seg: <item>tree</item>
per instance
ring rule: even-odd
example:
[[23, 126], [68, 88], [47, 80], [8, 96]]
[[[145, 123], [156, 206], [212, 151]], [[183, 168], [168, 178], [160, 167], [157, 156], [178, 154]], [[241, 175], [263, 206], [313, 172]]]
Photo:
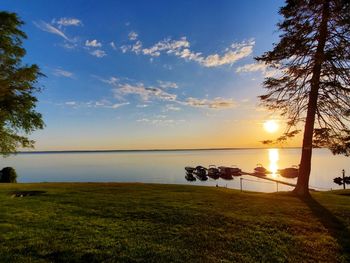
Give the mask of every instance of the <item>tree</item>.
[[278, 70], [278, 73], [271, 77], [267, 77], [263, 83], [268, 92], [260, 97], [262, 104], [271, 110], [280, 112], [283, 117], [287, 119], [287, 128], [285, 133], [275, 141], [281, 142], [293, 137], [300, 132], [300, 125], [304, 122], [304, 129], [301, 158], [297, 185], [293, 192], [299, 195], [309, 195], [308, 186], [311, 167], [312, 147], [327, 147], [335, 154], [350, 155], [350, 132], [349, 128], [350, 112], [350, 2], [346, 0], [287, 0], [285, 6], [279, 10], [284, 20], [277, 24], [282, 33], [278, 44], [274, 44], [273, 51], [268, 51], [256, 60]]
[[0, 12], [0, 152], [4, 155], [15, 152], [18, 147], [33, 147], [34, 142], [26, 137], [35, 129], [42, 129], [44, 125], [41, 114], [35, 111], [37, 99], [33, 94], [40, 90], [36, 86], [38, 78], [42, 75], [37, 65], [23, 65], [22, 60], [26, 53], [25, 49], [22, 46], [22, 41], [27, 38], [26, 34], [19, 28], [24, 24], [15, 13]]

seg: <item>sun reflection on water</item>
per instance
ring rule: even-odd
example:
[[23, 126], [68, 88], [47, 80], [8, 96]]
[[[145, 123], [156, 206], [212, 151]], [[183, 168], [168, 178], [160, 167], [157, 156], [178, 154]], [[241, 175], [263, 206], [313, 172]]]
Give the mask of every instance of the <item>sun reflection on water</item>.
[[278, 168], [279, 154], [279, 150], [277, 149], [268, 149], [269, 159], [269, 172], [270, 170], [272, 174], [271, 175], [272, 177], [276, 177], [277, 175]]

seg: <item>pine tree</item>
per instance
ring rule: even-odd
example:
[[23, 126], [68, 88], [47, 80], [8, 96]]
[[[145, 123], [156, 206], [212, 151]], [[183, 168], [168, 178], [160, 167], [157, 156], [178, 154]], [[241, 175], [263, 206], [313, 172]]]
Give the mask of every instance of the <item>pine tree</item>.
[[33, 94], [40, 90], [36, 86], [38, 77], [42, 76], [37, 65], [23, 65], [22, 60], [26, 53], [25, 49], [22, 46], [22, 41], [27, 38], [26, 34], [19, 29], [23, 24], [16, 14], [2, 11], [0, 14], [0, 152], [4, 155], [15, 151], [20, 147], [32, 147], [35, 142], [27, 138], [28, 134], [37, 129], [43, 129], [43, 123], [41, 114], [35, 111], [37, 99]]
[[279, 43], [275, 44], [272, 50], [255, 59], [279, 71], [276, 75], [265, 79], [264, 86], [268, 91], [260, 97], [262, 104], [271, 110], [280, 112], [282, 116], [288, 120], [286, 132], [276, 141], [283, 141], [296, 135], [300, 130], [300, 125], [304, 122], [304, 130], [301, 159], [297, 184], [294, 192], [299, 195], [309, 195], [308, 187], [311, 168], [312, 147], [327, 147], [335, 154], [350, 155], [350, 132], [349, 128], [350, 116], [350, 1], [346, 0], [287, 0], [285, 6], [279, 10], [284, 19], [277, 25], [281, 32]]

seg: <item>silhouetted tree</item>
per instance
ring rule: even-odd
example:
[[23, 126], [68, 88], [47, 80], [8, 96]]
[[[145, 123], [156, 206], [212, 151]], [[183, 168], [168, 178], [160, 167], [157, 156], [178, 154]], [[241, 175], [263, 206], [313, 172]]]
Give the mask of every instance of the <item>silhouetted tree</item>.
[[277, 111], [288, 120], [286, 133], [275, 141], [280, 142], [296, 135], [300, 130], [300, 124], [304, 122], [304, 131], [301, 160], [297, 185], [293, 192], [299, 195], [309, 195], [308, 188], [311, 165], [312, 147], [327, 147], [335, 154], [350, 155], [350, 131], [348, 126], [350, 118], [350, 8], [350, 1], [344, 0], [287, 0], [285, 6], [279, 10], [284, 19], [277, 25], [282, 32], [279, 43], [275, 44], [272, 50], [255, 59], [279, 71], [274, 76], [265, 78], [264, 87], [268, 90], [265, 95], [260, 96], [262, 104], [271, 110]]
[[0, 153], [5, 155], [11, 152], [15, 152], [18, 147], [33, 147], [34, 142], [26, 137], [34, 130], [43, 128], [43, 123], [41, 114], [35, 111], [35, 108], [37, 100], [33, 93], [39, 90], [36, 86], [38, 77], [42, 75], [37, 65], [23, 65], [22, 60], [26, 53], [25, 49], [22, 46], [22, 41], [27, 38], [26, 34], [19, 29], [23, 23], [16, 14], [1, 11], [0, 14]]

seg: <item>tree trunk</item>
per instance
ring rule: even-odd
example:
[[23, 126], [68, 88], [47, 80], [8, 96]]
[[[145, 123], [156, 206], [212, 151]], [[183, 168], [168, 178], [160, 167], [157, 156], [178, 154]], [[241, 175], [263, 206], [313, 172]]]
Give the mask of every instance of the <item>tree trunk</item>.
[[308, 106], [305, 124], [301, 159], [297, 184], [293, 192], [300, 196], [309, 196], [309, 179], [311, 168], [312, 149], [313, 139], [313, 135], [315, 118], [317, 107], [318, 93], [320, 82], [321, 69], [324, 58], [324, 51], [325, 45], [327, 38], [328, 32], [328, 28], [327, 24], [329, 19], [329, 0], [324, 0], [322, 11], [322, 19], [319, 28], [318, 40], [318, 44], [314, 59], [314, 64], [312, 74], [311, 85], [309, 96]]

